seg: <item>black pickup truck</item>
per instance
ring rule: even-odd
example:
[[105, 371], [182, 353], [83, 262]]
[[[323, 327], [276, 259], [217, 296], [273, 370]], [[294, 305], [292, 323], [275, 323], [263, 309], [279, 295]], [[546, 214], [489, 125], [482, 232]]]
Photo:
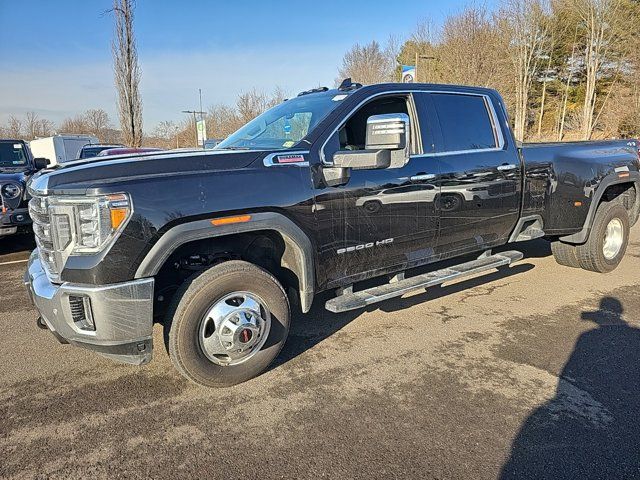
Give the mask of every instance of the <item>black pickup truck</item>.
[[29, 198], [26, 187], [26, 183], [35, 172], [47, 165], [46, 159], [33, 158], [25, 141], [13, 139], [0, 139], [0, 238], [27, 230], [31, 222], [28, 212], [27, 202]]
[[[517, 250], [492, 253], [494, 247], [540, 237], [548, 239], [560, 264], [601, 272], [612, 271], [624, 256], [631, 225], [637, 221], [640, 207], [639, 143], [629, 140], [558, 144], [519, 145], [514, 141], [502, 98], [491, 89], [425, 84], [383, 84], [364, 87], [346, 80], [338, 89], [321, 88], [307, 91], [265, 112], [209, 151], [162, 153], [72, 163], [37, 174], [30, 183], [30, 207], [38, 247], [31, 257], [24, 280], [40, 313], [38, 325], [51, 331], [62, 342], [76, 344], [129, 363], [144, 364], [152, 357], [152, 324], [163, 322], [166, 344], [175, 367], [193, 382], [211, 387], [236, 384], [259, 374], [274, 360], [287, 339], [292, 306], [307, 313], [319, 291], [336, 291], [324, 306], [333, 313], [356, 309], [419, 289], [506, 265], [523, 257]], [[462, 257], [456, 265], [424, 267], [451, 257]]]

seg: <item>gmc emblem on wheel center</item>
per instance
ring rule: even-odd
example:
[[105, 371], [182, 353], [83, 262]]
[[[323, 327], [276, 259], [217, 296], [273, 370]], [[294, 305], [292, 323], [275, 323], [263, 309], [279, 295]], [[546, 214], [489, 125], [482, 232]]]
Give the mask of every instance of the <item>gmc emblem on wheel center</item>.
[[374, 242], [370, 242], [365, 244], [361, 244], [354, 246], [343, 248], [337, 250], [337, 254], [349, 253], [362, 250], [380, 246], [387, 245], [393, 243], [394, 239], [392, 237], [387, 239]]

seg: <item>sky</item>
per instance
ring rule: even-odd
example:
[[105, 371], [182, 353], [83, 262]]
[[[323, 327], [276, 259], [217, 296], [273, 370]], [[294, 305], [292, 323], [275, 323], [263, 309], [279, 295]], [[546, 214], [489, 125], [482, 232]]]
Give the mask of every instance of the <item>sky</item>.
[[[135, 26], [142, 77], [141, 82], [144, 129], [150, 131], [162, 120], [180, 121], [183, 117], [182, 110], [198, 109], [198, 88], [202, 89], [204, 108], [217, 103], [233, 104], [238, 95], [254, 88], [269, 93], [278, 85], [291, 95], [320, 85], [333, 86], [344, 53], [356, 42], [363, 44], [375, 40], [384, 43], [390, 35], [407, 37], [420, 20], [429, 19], [440, 25], [448, 14], [459, 12], [471, 0], [397, 0], [390, 2], [378, 0], [270, 1], [136, 0]], [[4, 123], [10, 114], [21, 116], [30, 111], [56, 122], [91, 108], [102, 108], [108, 112], [114, 125], [118, 124], [110, 45], [114, 18], [107, 10], [111, 7], [111, 0], [62, 0], [58, 1], [26, 0], [0, 0], [0, 122]], [[497, 0], [483, 2], [491, 10]]]

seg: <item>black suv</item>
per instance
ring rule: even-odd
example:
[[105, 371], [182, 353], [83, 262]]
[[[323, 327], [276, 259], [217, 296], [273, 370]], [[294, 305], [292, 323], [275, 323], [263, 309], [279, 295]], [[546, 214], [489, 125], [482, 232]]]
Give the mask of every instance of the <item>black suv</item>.
[[27, 230], [31, 222], [28, 212], [27, 203], [29, 198], [26, 187], [27, 180], [39, 169], [44, 167], [48, 162], [43, 159], [33, 159], [27, 144], [23, 140], [0, 139], [0, 238]]

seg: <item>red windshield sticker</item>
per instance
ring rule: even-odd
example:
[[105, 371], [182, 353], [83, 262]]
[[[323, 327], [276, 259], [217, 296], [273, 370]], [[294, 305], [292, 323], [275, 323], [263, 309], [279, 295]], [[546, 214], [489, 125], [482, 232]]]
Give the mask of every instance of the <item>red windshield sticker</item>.
[[305, 159], [303, 155], [278, 155], [276, 158], [276, 163], [281, 164], [298, 163], [305, 162]]

